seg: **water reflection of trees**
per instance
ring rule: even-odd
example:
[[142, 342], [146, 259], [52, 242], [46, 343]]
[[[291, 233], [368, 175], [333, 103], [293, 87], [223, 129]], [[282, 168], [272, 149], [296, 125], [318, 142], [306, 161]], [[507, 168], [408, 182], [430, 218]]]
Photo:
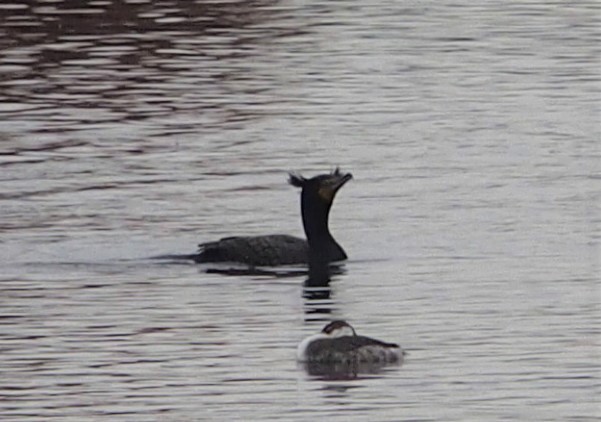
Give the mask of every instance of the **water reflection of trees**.
[[274, 84], [267, 81], [274, 78], [270, 65], [276, 60], [269, 45], [282, 38], [303, 32], [276, 0], [190, 2], [181, 0], [152, 1], [131, 3], [123, 1], [89, 3], [73, 0], [44, 3], [31, 0], [18, 2], [20, 7], [0, 9], [0, 67], [4, 67], [0, 80], [4, 88], [0, 101], [46, 105], [67, 105], [77, 108], [98, 108], [112, 111], [115, 119], [133, 119], [193, 110], [207, 116], [203, 124], [248, 120], [263, 114], [263, 105], [277, 100], [277, 95], [271, 95]]
[[70, 0], [42, 3], [36, 0], [14, 1], [14, 7], [0, 9], [1, 27], [5, 35], [0, 45], [10, 46], [21, 45], [29, 45], [41, 42], [49, 43], [61, 40], [64, 36], [75, 35], [83, 36], [92, 35], [100, 36], [121, 35], [176, 31], [196, 35], [222, 31], [230, 33], [234, 31], [248, 29], [270, 22], [279, 15], [278, 0], [256, 0], [195, 2], [184, 0], [173, 0], [138, 2], [133, 3], [120, 0], [90, 3], [79, 0]]

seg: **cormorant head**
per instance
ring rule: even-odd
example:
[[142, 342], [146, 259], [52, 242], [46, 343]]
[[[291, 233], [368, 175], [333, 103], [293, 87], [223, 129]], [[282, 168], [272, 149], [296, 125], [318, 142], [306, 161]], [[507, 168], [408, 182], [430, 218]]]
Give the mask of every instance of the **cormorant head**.
[[354, 328], [344, 320], [335, 320], [326, 325], [322, 330], [322, 333], [334, 338], [336, 337], [349, 336], [356, 336]]
[[338, 190], [348, 181], [353, 178], [352, 173], [341, 173], [339, 168], [336, 168], [333, 172], [316, 176], [308, 179], [296, 174], [290, 173], [289, 178], [289, 183], [294, 186], [299, 187], [303, 189], [303, 194], [308, 194], [312, 196], [316, 196], [320, 202], [329, 206], [331, 205]]

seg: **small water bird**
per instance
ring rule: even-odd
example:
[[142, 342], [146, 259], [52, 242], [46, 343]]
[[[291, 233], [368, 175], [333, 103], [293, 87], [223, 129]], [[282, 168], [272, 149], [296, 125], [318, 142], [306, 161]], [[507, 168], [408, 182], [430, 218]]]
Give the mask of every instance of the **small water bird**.
[[200, 244], [198, 253], [191, 258], [198, 263], [230, 262], [246, 264], [252, 267], [257, 266], [273, 266], [303, 264], [309, 263], [310, 256], [318, 256], [325, 262], [343, 261], [348, 257], [342, 247], [338, 244], [329, 231], [329, 213], [337, 192], [343, 185], [353, 177], [351, 173], [342, 173], [337, 167], [334, 172], [318, 175], [308, 179], [296, 174], [289, 174], [289, 184], [301, 188], [301, 213], [306, 239], [283, 234], [277, 234], [257, 236], [242, 236], [226, 237], [219, 240]]
[[350, 324], [342, 320], [336, 320], [327, 324], [320, 333], [311, 336], [303, 340], [299, 345], [297, 351], [297, 358], [300, 362], [333, 365], [353, 365], [365, 364], [384, 365], [390, 363], [402, 362], [404, 352], [398, 344], [390, 343], [364, 336], [358, 335]]

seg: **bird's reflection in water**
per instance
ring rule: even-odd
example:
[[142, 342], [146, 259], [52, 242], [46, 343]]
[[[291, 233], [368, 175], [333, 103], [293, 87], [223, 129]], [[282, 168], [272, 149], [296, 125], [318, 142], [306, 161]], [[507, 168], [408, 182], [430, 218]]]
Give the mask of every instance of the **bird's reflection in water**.
[[[332, 264], [327, 271], [323, 271], [315, 272], [302, 266], [274, 267], [276, 268], [266, 267], [258, 267], [243, 265], [221, 265], [213, 264], [211, 267], [201, 268], [200, 271], [210, 274], [218, 274], [226, 276], [264, 276], [282, 279], [303, 276], [307, 277], [304, 284], [305, 287], [314, 287], [318, 288], [328, 286], [330, 279], [329, 274], [339, 275], [345, 273], [344, 264]], [[177, 264], [182, 262], [180, 259], [172, 261], [168, 261], [169, 264], [173, 263]]]
[[278, 278], [286, 278], [302, 276], [307, 274], [307, 270], [300, 268], [294, 268], [274, 269], [263, 267], [255, 267], [241, 266], [237, 267], [229, 266], [219, 267], [215, 266], [206, 269], [203, 271], [209, 274], [218, 274], [226, 276], [262, 276]]
[[388, 371], [393, 370], [394, 368], [402, 365], [403, 359], [393, 364], [380, 362], [336, 362], [330, 363], [304, 362], [300, 364], [307, 373], [317, 379], [326, 380], [335, 380], [339, 381], [359, 379], [381, 375]]
[[333, 306], [333, 302], [331, 298], [332, 293], [330, 283], [332, 274], [338, 275], [343, 273], [343, 267], [339, 265], [330, 265], [322, 263], [310, 263], [308, 274], [308, 278], [304, 281], [302, 294], [305, 301], [305, 311], [307, 320], [329, 321]]
[[303, 296], [305, 300], [304, 306], [305, 316], [305, 320], [316, 321], [328, 321], [332, 318], [330, 316], [334, 307], [334, 303], [331, 297], [331, 290], [330, 286], [322, 287], [310, 287], [304, 286], [303, 291]]

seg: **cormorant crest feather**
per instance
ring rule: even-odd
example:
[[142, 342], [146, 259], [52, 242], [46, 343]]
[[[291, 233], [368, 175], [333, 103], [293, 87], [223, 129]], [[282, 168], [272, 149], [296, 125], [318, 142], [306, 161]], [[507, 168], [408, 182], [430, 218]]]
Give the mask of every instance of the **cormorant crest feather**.
[[[301, 188], [304, 187], [304, 186], [308, 179], [305, 178], [299, 174], [291, 172], [289, 174], [289, 178], [288, 182], [293, 186]], [[336, 167], [331, 173], [332, 176], [340, 176], [341, 173], [339, 167]]]
[[289, 173], [289, 183], [293, 186], [301, 188], [303, 187], [306, 181], [306, 179], [300, 175], [293, 173]]

